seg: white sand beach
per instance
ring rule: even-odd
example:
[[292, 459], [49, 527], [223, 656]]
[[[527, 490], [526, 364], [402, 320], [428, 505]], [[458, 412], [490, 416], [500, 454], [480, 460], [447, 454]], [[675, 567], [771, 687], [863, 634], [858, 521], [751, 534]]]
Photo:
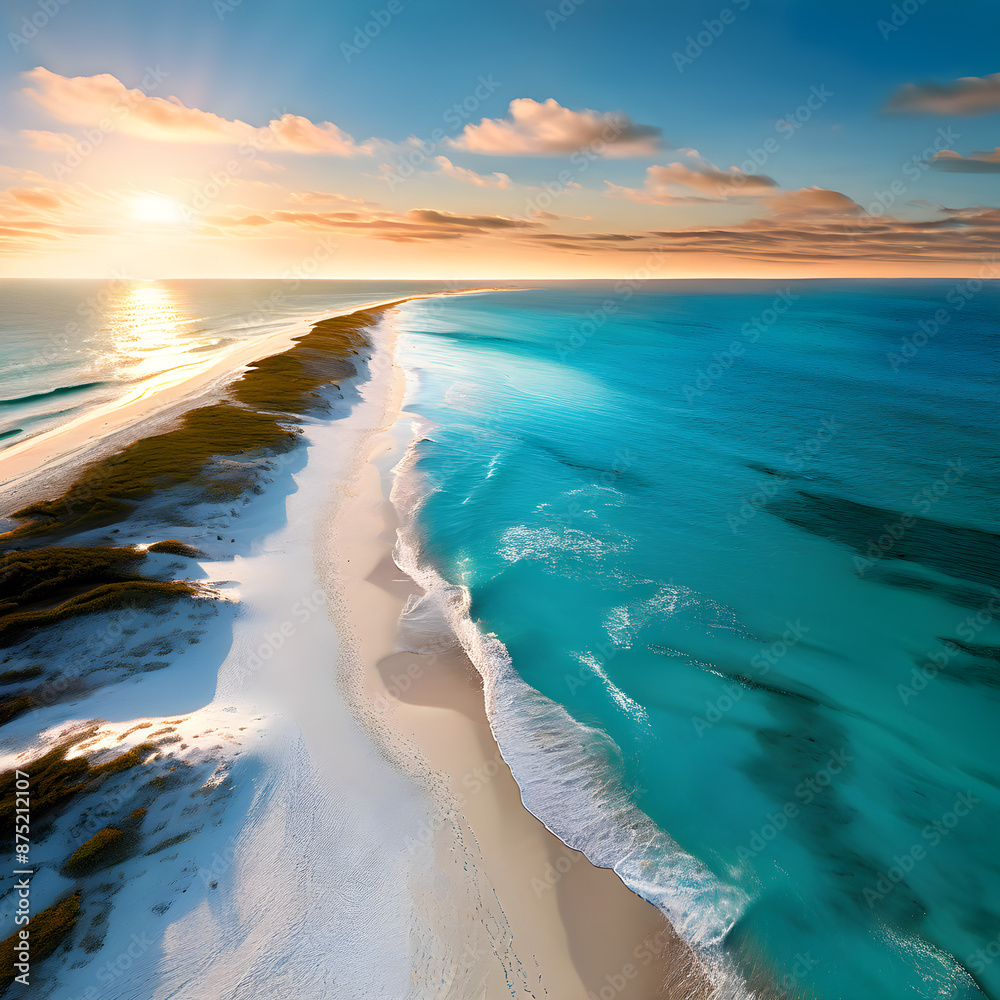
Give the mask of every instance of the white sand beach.
[[[238, 511], [221, 510], [180, 538], [205, 551], [196, 573], [222, 611], [205, 641], [169, 657], [163, 668], [79, 694], [16, 720], [6, 730], [0, 767], [20, 766], [79, 721], [104, 720], [86, 753], [128, 750], [150, 731], [173, 730], [157, 744], [157, 760], [190, 773], [193, 782], [156, 802], [157, 839], [182, 838], [164, 851], [132, 857], [117, 871], [98, 952], [80, 958], [79, 950], [49, 958], [41, 997], [96, 998], [110, 966], [120, 995], [271, 998], [432, 998], [500, 1000], [504, 997], [687, 999], [665, 985], [696, 964], [659, 911], [557, 839], [527, 811], [489, 728], [478, 675], [457, 644], [423, 655], [401, 651], [399, 615], [416, 586], [391, 561], [396, 529], [387, 473], [405, 448], [406, 417], [400, 420], [403, 380], [393, 358], [391, 329], [385, 321], [372, 331], [376, 343], [369, 376], [349, 414], [306, 422], [303, 447], [277, 463], [273, 483]], [[134, 433], [231, 378], [263, 353], [261, 343], [231, 359], [228, 377], [219, 364], [104, 413], [109, 427]], [[75, 462], [103, 437], [101, 419], [94, 415], [25, 443], [4, 467], [7, 480], [57, 461]], [[80, 815], [69, 811], [47, 843], [53, 862], [79, 842]], [[36, 907], [52, 905], [73, 883], [53, 871], [37, 884]], [[119, 655], [137, 650], [146, 634], [123, 637]], [[293, 343], [291, 329], [268, 344]], [[133, 957], [135, 934], [148, 943]], [[138, 795], [138, 774], [124, 794]], [[109, 624], [85, 619], [91, 632]]]

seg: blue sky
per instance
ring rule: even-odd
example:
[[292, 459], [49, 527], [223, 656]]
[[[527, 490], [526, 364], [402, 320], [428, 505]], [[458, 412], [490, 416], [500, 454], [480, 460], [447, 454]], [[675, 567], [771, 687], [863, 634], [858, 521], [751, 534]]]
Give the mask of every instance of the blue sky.
[[[906, 0], [903, 4], [850, 0], [825, 5], [795, 0], [695, 0], [674, 4], [603, 0], [508, 0], [470, 4], [439, 0], [392, 0], [397, 10], [364, 49], [344, 52], [386, 1], [360, 2], [185, 0], [149, 5], [108, 0], [13, 0], [3, 7], [10, 51], [0, 78], [6, 109], [0, 118], [3, 163], [46, 175], [20, 139], [24, 130], [48, 130], [76, 137], [72, 127], [56, 126], [20, 95], [26, 73], [39, 66], [66, 79], [107, 74], [134, 88], [151, 65], [169, 74], [160, 97], [175, 96], [186, 106], [259, 127], [286, 112], [316, 122], [331, 122], [359, 142], [374, 138], [384, 145], [376, 159], [391, 165], [396, 154], [391, 145], [441, 129], [459, 135], [447, 110], [470, 96], [482, 77], [497, 85], [467, 120], [503, 119], [513, 99], [553, 100], [572, 111], [623, 112], [634, 122], [662, 129], [662, 148], [648, 155], [606, 158], [580, 182], [608, 212], [594, 210], [575, 189], [561, 204], [574, 206], [566, 217], [593, 216], [624, 230], [655, 217], [656, 227], [741, 224], [760, 204], [656, 205], [605, 197], [607, 181], [625, 191], [642, 191], [645, 168], [684, 159], [687, 148], [723, 170], [743, 163], [818, 87], [830, 97], [769, 157], [764, 169], [782, 191], [816, 187], [840, 192], [864, 208], [947, 128], [951, 147], [961, 154], [1000, 146], [998, 115], [883, 114], [885, 102], [904, 84], [988, 76], [999, 71], [1000, 5], [984, 0]], [[559, 172], [551, 157], [472, 153], [455, 148], [447, 156], [461, 168], [508, 175], [512, 187], [488, 193], [454, 183], [444, 192], [422, 177], [402, 191], [388, 190], [377, 163], [279, 156], [276, 162], [303, 184], [373, 201], [399, 213], [419, 207], [514, 216], [531, 191]], [[996, 205], [1000, 173], [934, 170], [907, 184], [906, 198], [952, 208]], [[30, 18], [46, 22], [31, 39], [15, 40]], [[723, 28], [702, 51], [687, 47], [692, 38]], [[414, 202], [424, 191], [442, 204]], [[678, 68], [675, 52], [695, 57]]]

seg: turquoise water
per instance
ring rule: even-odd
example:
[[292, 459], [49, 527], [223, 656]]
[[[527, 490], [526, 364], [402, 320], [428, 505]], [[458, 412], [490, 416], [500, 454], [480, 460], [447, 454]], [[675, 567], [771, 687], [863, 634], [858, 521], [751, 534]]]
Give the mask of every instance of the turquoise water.
[[995, 849], [1000, 811], [1000, 589], [997, 283], [963, 282], [721, 282], [591, 283], [409, 304], [399, 320], [399, 355], [409, 374], [408, 408], [427, 422], [412, 455], [420, 561], [469, 591], [471, 617], [490, 639], [479, 655], [496, 659], [493, 724], [530, 807], [552, 828], [668, 910], [685, 933], [752, 986], [776, 982], [779, 995], [849, 1000], [1000, 996], [1000, 866]]

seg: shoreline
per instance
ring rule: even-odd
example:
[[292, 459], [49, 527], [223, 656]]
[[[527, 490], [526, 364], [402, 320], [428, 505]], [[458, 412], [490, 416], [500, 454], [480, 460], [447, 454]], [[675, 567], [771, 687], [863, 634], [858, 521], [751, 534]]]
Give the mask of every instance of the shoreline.
[[[259, 337], [248, 343], [239, 343], [202, 362], [171, 369], [141, 382], [119, 399], [97, 406], [62, 425], [37, 434], [0, 451], [0, 488], [8, 492], [33, 491], [42, 477], [67, 475], [79, 464], [112, 450], [117, 450], [149, 434], [153, 429], [181, 416], [199, 402], [212, 397], [229, 385], [256, 362], [288, 351], [320, 321], [417, 299], [489, 292], [505, 289], [484, 287], [441, 292], [419, 293], [405, 299], [395, 298], [376, 300], [303, 318], [295, 324]], [[23, 502], [22, 495], [10, 509]]]
[[[394, 562], [398, 520], [390, 495], [391, 467], [396, 466], [410, 444], [401, 427], [415, 415], [404, 411], [405, 377], [397, 364], [391, 314], [379, 328], [391, 341], [381, 348], [389, 353], [388, 387], [380, 427], [359, 450], [353, 482], [337, 514], [336, 537], [346, 618], [343, 642], [352, 646], [343, 681], [350, 700], [368, 722], [367, 728], [399, 765], [433, 789], [442, 817], [433, 833], [439, 859], [454, 853], [454, 841], [473, 843], [474, 881], [484, 882], [488, 903], [498, 905], [501, 915], [491, 943], [494, 953], [509, 948], [508, 966], [518, 970], [516, 996], [552, 995], [571, 1000], [613, 995], [628, 1000], [681, 1000], [710, 994], [698, 961], [659, 910], [629, 889], [612, 870], [597, 867], [550, 832], [523, 804], [521, 791], [500, 752], [487, 715], [482, 679], [453, 633], [430, 651], [417, 652], [400, 629], [404, 608], [424, 591]], [[700, 982], [696, 993], [669, 990], [667, 982]], [[500, 997], [500, 979], [483, 996]]]
[[[221, 992], [249, 967], [289, 956], [284, 978], [305, 996], [329, 974], [379, 983], [410, 970], [412, 996], [440, 1000], [490, 1000], [549, 996], [563, 1000], [688, 1000], [708, 993], [665, 989], [664, 981], [686, 982], [695, 959], [659, 910], [628, 888], [612, 870], [597, 867], [566, 845], [530, 813], [491, 732], [481, 678], [453, 635], [439, 649], [410, 654], [399, 616], [420, 588], [396, 566], [397, 517], [389, 496], [390, 469], [407, 450], [404, 376], [396, 361], [390, 311], [371, 330], [365, 377], [353, 380], [353, 403], [334, 417], [309, 423], [293, 491], [277, 485], [225, 528], [241, 540], [236, 562], [203, 552], [196, 575], [225, 588], [236, 613], [229, 650], [216, 662], [206, 649], [215, 694], [189, 692], [191, 723], [201, 730], [210, 717], [223, 740], [243, 747], [244, 763], [232, 775], [267, 776], [267, 798], [227, 812], [219, 924], [200, 911], [170, 928], [173, 944], [187, 943], [166, 968], [142, 963], [146, 983], [164, 988], [200, 963]], [[274, 855], [306, 857], [313, 872], [280, 909], [267, 908], [268, 891], [282, 892], [279, 874], [267, 867]], [[152, 395], [153, 408], [134, 432], [141, 438], [166, 406], [191, 405], [202, 384], [184, 379], [176, 395]], [[108, 940], [125, 940], [145, 871], [135, 870], [136, 888], [120, 900]], [[183, 871], [214, 874], [218, 852], [207, 862], [208, 841], [194, 835]], [[315, 599], [318, 586], [326, 593], [326, 613], [299, 616], [288, 596]], [[111, 443], [104, 434], [61, 456], [64, 466]], [[363, 911], [385, 931], [360, 939], [354, 923]], [[343, 893], [360, 898], [348, 913], [331, 905]], [[254, 653], [279, 634], [286, 637], [263, 658]], [[226, 926], [247, 936], [243, 944], [227, 942]], [[136, 705], [119, 714], [155, 719]], [[92, 707], [106, 712], [107, 697], [98, 696]], [[177, 666], [152, 679], [168, 683]], [[379, 874], [370, 871], [369, 853], [378, 859]], [[296, 934], [299, 926], [311, 928], [306, 942]], [[380, 303], [390, 309], [411, 299]], [[225, 384], [240, 376], [231, 368]]]

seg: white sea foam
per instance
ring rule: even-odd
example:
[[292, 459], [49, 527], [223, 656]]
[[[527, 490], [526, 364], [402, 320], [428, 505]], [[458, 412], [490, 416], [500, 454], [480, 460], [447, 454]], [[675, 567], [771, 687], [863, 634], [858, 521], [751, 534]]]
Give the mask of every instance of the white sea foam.
[[401, 520], [394, 559], [426, 592], [407, 607], [407, 618], [421, 623], [421, 634], [429, 637], [434, 623], [455, 635], [482, 676], [488, 717], [499, 746], [520, 788], [524, 805], [567, 845], [584, 853], [596, 866], [612, 868], [634, 892], [658, 906], [678, 932], [698, 953], [720, 986], [719, 1000], [748, 996], [741, 979], [720, 948], [723, 940], [748, 903], [739, 890], [723, 884], [703, 863], [682, 848], [633, 802], [624, 780], [620, 749], [608, 735], [575, 719], [564, 709], [521, 679], [504, 644], [493, 634], [483, 634], [470, 616], [470, 593], [466, 587], [448, 583], [422, 556], [416, 518], [430, 490], [415, 467], [428, 424], [416, 420], [410, 445], [396, 469], [391, 498]]

